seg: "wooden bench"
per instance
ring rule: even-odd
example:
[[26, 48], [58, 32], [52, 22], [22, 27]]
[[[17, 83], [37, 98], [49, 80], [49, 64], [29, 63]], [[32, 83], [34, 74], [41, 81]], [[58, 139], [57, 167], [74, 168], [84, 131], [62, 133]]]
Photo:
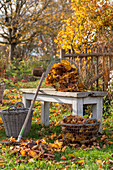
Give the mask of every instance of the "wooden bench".
[[[91, 104], [93, 109], [92, 110], [92, 114], [93, 118], [100, 119], [101, 121], [101, 123], [99, 131], [102, 132], [102, 122], [103, 104], [103, 98], [107, 93], [102, 91], [98, 91], [82, 92], [61, 92], [51, 88], [42, 88], [39, 93], [36, 99], [37, 101], [41, 101], [41, 124], [48, 125], [49, 125], [49, 102], [63, 103], [72, 105], [72, 115], [76, 115], [83, 116], [83, 105], [87, 104]], [[36, 89], [20, 89], [20, 92], [22, 92], [22, 99], [25, 106], [25, 107], [29, 108], [32, 100], [33, 100]]]

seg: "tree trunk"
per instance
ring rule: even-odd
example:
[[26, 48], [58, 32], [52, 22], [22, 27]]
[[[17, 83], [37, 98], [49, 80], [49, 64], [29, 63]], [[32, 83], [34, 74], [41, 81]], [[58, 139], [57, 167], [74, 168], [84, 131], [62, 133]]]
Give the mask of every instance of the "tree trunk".
[[11, 63], [14, 58], [14, 50], [16, 45], [14, 44], [10, 44], [9, 47], [9, 62]]

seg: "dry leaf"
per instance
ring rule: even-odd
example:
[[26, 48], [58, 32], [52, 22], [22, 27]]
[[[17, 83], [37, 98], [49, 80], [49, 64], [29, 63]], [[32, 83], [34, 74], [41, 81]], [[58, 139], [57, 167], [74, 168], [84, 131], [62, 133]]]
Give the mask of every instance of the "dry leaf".
[[16, 139], [12, 137], [10, 138], [9, 139], [9, 140], [11, 143], [16, 142]]
[[107, 144], [113, 144], [113, 141], [108, 141]]
[[20, 150], [21, 155], [24, 156], [26, 155], [26, 151], [24, 150]]
[[85, 161], [83, 160], [79, 160], [79, 161], [75, 163], [82, 165]]
[[57, 139], [54, 143], [55, 144], [50, 143], [50, 145], [49, 143], [50, 147], [58, 149], [60, 149], [63, 143], [58, 141]]
[[74, 158], [75, 158], [75, 155], [71, 154], [68, 154], [69, 157]]
[[62, 148], [62, 152], [64, 152], [67, 146], [65, 146]]
[[36, 151], [31, 150], [28, 152], [28, 155], [36, 159], [40, 156], [35, 152]]
[[66, 161], [62, 161], [58, 162], [55, 163], [54, 161], [53, 164], [57, 165], [62, 164], [66, 164], [68, 162]]
[[98, 164], [102, 164], [102, 160], [96, 160], [97, 165]]
[[36, 161], [32, 158], [27, 161], [31, 163], [35, 162]]
[[106, 147], [105, 143], [103, 146], [104, 150]]
[[62, 156], [61, 159], [64, 160], [67, 158], [64, 156]]
[[110, 163], [109, 159], [108, 161], [106, 161], [107, 164], [111, 164]]
[[1, 159], [0, 162], [0, 166], [2, 166], [7, 162], [3, 159]]
[[0, 166], [2, 166], [6, 163], [0, 163]]
[[109, 162], [112, 163], [113, 163], [113, 160], [109, 159]]
[[4, 123], [3, 122], [1, 117], [0, 120], [0, 124]]

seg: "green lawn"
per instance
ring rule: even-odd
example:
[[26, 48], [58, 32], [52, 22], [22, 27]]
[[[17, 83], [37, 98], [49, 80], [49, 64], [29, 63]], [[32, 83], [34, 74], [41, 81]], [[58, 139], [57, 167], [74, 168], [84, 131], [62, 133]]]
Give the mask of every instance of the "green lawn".
[[[77, 143], [73, 144], [67, 143], [63, 140], [62, 136], [61, 129], [58, 123], [62, 118], [63, 116], [71, 113], [70, 109], [67, 105], [63, 105], [55, 103], [50, 103], [50, 126], [46, 127], [40, 124], [40, 120], [41, 110], [40, 102], [35, 102], [34, 111], [33, 115], [31, 128], [30, 132], [27, 137], [22, 138], [21, 144], [17, 144], [13, 143], [9, 145], [0, 145], [0, 169], [13, 170], [40, 170], [38, 169], [58, 170], [62, 169], [65, 170], [73, 170], [77, 169], [88, 170], [103, 169], [107, 170], [112, 169], [113, 165], [113, 109], [110, 115], [105, 120], [103, 117], [103, 134], [100, 134], [98, 138], [95, 142], [87, 144], [81, 144]], [[9, 85], [5, 91], [4, 95], [3, 104], [0, 104], [0, 110], [5, 109], [17, 102], [22, 101], [22, 95], [18, 89], [21, 88], [37, 87], [38, 83], [39, 82], [21, 83], [19, 82], [16, 84]], [[4, 127], [0, 118], [0, 140], [9, 140], [5, 133]], [[37, 149], [40, 150], [41, 154], [39, 153], [39, 157], [34, 157], [36, 156], [32, 153], [30, 156], [29, 151], [36, 151], [32, 147], [37, 144], [37, 140], [41, 146]], [[26, 148], [26, 153], [22, 155], [19, 150], [25, 150]], [[46, 87], [44, 81], [42, 87]], [[45, 153], [49, 154], [48, 157]], [[30, 146], [26, 146], [27, 143]], [[42, 151], [40, 147], [43, 147]], [[44, 149], [44, 154], [42, 153]]]

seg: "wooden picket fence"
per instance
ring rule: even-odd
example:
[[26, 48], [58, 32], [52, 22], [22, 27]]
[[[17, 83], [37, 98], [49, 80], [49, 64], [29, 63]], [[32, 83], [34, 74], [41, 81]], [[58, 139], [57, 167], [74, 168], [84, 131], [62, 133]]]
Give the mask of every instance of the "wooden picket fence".
[[66, 53], [64, 49], [61, 49], [60, 53], [60, 57], [63, 58], [67, 58], [72, 60], [76, 63], [78, 67], [80, 72], [80, 76], [81, 82], [83, 82], [85, 85], [87, 89], [92, 90], [96, 90], [105, 91], [108, 87], [108, 83], [110, 79], [110, 71], [113, 70], [113, 54], [112, 50], [108, 49], [108, 48], [103, 50], [103, 49], [98, 48], [94, 49], [91, 49], [89, 53], [89, 49], [86, 48], [85, 51], [85, 53], [80, 53], [80, 54], [70, 50], [67, 52]]

